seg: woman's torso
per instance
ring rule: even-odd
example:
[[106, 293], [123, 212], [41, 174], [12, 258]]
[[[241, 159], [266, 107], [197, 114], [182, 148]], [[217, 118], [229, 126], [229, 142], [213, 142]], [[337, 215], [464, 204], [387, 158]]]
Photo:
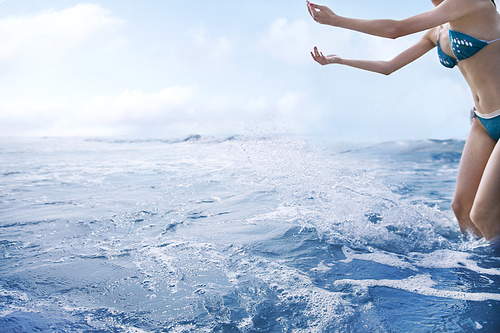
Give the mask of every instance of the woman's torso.
[[[459, 61], [458, 66], [469, 86], [473, 96], [476, 108], [480, 113], [487, 114], [500, 109], [500, 41], [496, 41], [488, 45], [471, 57], [467, 59]], [[444, 25], [439, 36], [439, 43], [442, 49], [446, 54], [454, 56], [450, 46], [449, 35], [449, 29], [469, 35], [479, 39], [490, 41], [500, 38], [500, 16], [497, 11], [491, 0], [474, 0], [471, 5], [475, 7], [469, 14], [460, 19]]]

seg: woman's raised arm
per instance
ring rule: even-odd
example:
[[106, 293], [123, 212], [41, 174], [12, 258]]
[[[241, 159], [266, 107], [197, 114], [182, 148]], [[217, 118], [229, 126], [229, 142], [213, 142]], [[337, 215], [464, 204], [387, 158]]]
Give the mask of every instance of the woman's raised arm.
[[332, 10], [327, 7], [314, 4], [307, 1], [308, 10], [313, 19], [320, 24], [324, 24], [356, 31], [372, 35], [394, 39], [400, 37], [427, 30], [460, 18], [468, 14], [471, 11], [470, 0], [445, 0], [433, 9], [423, 13], [403, 20], [383, 19], [358, 19], [345, 17], [335, 14]]
[[311, 52], [313, 59], [321, 65], [334, 64], [341, 64], [360, 69], [374, 72], [386, 75], [389, 75], [417, 59], [435, 47], [436, 43], [433, 42], [433, 38], [436, 34], [432, 30], [428, 30], [418, 42], [389, 61], [356, 60], [350, 59], [344, 59], [338, 56], [334, 55], [325, 56], [315, 47], [313, 52]]

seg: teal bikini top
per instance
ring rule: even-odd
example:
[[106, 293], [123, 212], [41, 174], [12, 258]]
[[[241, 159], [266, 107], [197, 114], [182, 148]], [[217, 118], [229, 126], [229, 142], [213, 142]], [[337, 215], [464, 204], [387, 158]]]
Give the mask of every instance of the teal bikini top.
[[450, 45], [453, 53], [456, 59], [450, 56], [443, 52], [441, 48], [439, 43], [439, 39], [441, 27], [438, 34], [437, 47], [438, 51], [439, 59], [442, 65], [448, 68], [452, 68], [456, 66], [459, 61], [467, 59], [471, 57], [483, 49], [487, 45], [496, 41], [500, 40], [500, 38], [489, 41], [484, 40], [473, 37], [466, 34], [449, 29], [449, 35]]

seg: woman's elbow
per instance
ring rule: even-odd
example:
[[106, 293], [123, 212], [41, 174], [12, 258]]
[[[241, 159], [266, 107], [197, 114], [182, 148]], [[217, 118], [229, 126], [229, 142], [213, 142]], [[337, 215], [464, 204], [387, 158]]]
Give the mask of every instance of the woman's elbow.
[[393, 73], [398, 70], [398, 68], [394, 66], [392, 66], [392, 64], [388, 62], [386, 62], [380, 69], [379, 73], [384, 75], [387, 76], [391, 75]]
[[392, 39], [396, 39], [407, 35], [404, 24], [403, 25], [402, 21], [396, 21], [396, 20], [392, 22], [387, 29], [387, 34], [385, 37]]

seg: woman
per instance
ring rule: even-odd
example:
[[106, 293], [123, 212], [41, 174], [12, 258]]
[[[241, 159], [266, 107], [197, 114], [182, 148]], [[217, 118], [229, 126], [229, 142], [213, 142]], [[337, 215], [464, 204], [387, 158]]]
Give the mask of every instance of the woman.
[[496, 145], [500, 136], [500, 17], [493, 0], [432, 0], [435, 8], [427, 12], [402, 20], [366, 20], [343, 17], [336, 14], [327, 7], [307, 2], [309, 13], [316, 22], [369, 34], [393, 39], [422, 31], [426, 31], [422, 38], [414, 45], [389, 61], [375, 61], [344, 59], [335, 55], [325, 56], [315, 47], [312, 56], [321, 65], [340, 64], [388, 75], [417, 59], [437, 46], [440, 61], [445, 66], [451, 68], [457, 65], [471, 89], [475, 105], [471, 130], [465, 145], [458, 173], [455, 195], [452, 206], [463, 234], [469, 231], [478, 236], [490, 240], [500, 237], [500, 145]]

